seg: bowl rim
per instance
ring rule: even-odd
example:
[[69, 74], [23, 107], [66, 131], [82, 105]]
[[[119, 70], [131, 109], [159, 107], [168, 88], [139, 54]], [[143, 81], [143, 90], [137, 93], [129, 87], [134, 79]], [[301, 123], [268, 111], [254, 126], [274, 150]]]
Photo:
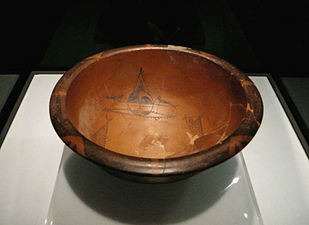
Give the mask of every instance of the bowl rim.
[[[75, 65], [64, 74], [57, 83], [54, 88], [51, 95], [49, 108], [51, 122], [56, 132], [63, 142], [79, 155], [101, 166], [127, 173], [131, 173], [143, 176], [167, 176], [192, 173], [193, 172], [200, 171], [218, 164], [230, 158], [239, 152], [249, 143], [256, 133], [260, 126], [263, 115], [263, 106], [262, 99], [257, 89], [254, 84], [246, 75], [231, 64], [224, 60], [218, 57], [208, 53], [186, 47], [170, 45], [159, 45], [147, 44], [145, 45], [137, 45], [113, 49], [90, 56]], [[164, 50], [177, 51], [195, 55], [202, 57], [214, 63], [224, 69], [240, 83], [247, 99], [247, 105], [245, 115], [239, 126], [226, 139], [212, 147], [190, 155], [173, 158], [160, 159], [146, 158], [140, 158], [133, 156], [124, 155], [99, 146], [82, 135], [72, 124], [66, 114], [66, 94], [72, 82], [79, 73], [93, 63], [101, 59], [117, 54], [133, 51], [150, 50]]]

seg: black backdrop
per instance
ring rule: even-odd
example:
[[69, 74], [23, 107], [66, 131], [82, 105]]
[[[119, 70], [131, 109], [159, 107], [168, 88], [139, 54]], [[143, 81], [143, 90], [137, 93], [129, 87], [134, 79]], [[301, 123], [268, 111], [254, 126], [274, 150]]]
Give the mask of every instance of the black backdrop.
[[[237, 1], [225, 0], [262, 66], [259, 67], [246, 67], [244, 71], [270, 72], [286, 76], [307, 76], [307, 53], [309, 49], [308, 42], [309, 34], [308, 30], [309, 14], [308, 1], [280, 1], [254, 0], [248, 1], [241, 0]], [[110, 8], [104, 11], [114, 18], [108, 21], [97, 21], [111, 33], [116, 30], [121, 34], [121, 38], [128, 42], [122, 42], [115, 37], [113, 47], [124, 44], [141, 43], [145, 40], [155, 42], [170, 42], [190, 46], [190, 41], [195, 43], [192, 47], [199, 48], [199, 43], [205, 41], [201, 31], [201, 25], [198, 16], [197, 9], [194, 5], [196, 1], [171, 1], [151, 0], [147, 1], [133, 0], [129, 1], [109, 0], [98, 1]], [[1, 37], [0, 42], [1, 65], [0, 72], [8, 72], [12, 71], [21, 73], [35, 69], [40, 69], [40, 63], [52, 37], [67, 10], [77, 1], [41, 1], [36, 3], [27, 1], [9, 1], [1, 5], [0, 22]], [[138, 21], [143, 28], [143, 23], [148, 23], [151, 31], [143, 36], [143, 30], [128, 33], [128, 25], [129, 21], [134, 22]], [[138, 20], [138, 16], [147, 14], [151, 21], [167, 25], [163, 28], [164, 34], [156, 29], [157, 27], [147, 21]], [[102, 39], [98, 30], [96, 37], [99, 40], [108, 42], [113, 39], [111, 35]], [[95, 1], [87, 0], [78, 4], [96, 4]], [[188, 32], [194, 32], [198, 35], [192, 35], [188, 41]], [[215, 14], [225, 13], [219, 9]], [[216, 1], [208, 1], [212, 4], [216, 4]], [[192, 16], [183, 17], [184, 13]], [[182, 29], [177, 31], [179, 24]]]
[[[293, 113], [308, 139], [309, 133], [303, 118], [295, 108], [293, 102], [282, 85], [280, 77], [309, 77], [307, 70], [309, 46], [308, 42], [309, 34], [309, 1], [291, 0], [286, 1], [264, 0], [213, 0], [209, 1], [195, 0], [190, 1], [136, 0], [123, 1], [119, 0], [81, 1], [39, 1], [11, 1], [3, 2], [0, 9], [0, 74], [16, 73], [21, 75], [2, 111], [0, 118], [0, 130], [2, 129], [29, 74], [34, 70], [65, 70], [74, 64], [70, 62], [62, 63], [61, 58], [57, 60], [57, 51], [66, 46], [66, 59], [81, 59], [91, 54], [92, 50], [82, 53], [75, 51], [69, 52], [74, 48], [88, 48], [88, 46], [68, 46], [70, 39], [57, 49], [53, 49], [53, 43], [62, 39], [62, 35], [70, 38], [75, 35], [59, 34], [59, 26], [63, 30], [63, 21], [78, 24], [80, 19], [91, 18], [91, 14], [85, 15], [82, 8], [90, 6], [100, 7], [101, 14], [97, 19], [92, 39], [94, 43], [103, 45], [105, 49], [128, 45], [144, 43], [166, 43], [186, 46], [208, 51], [231, 62], [245, 72], [260, 72], [271, 73], [274, 77], [292, 109]], [[67, 17], [67, 13], [79, 4], [79, 14], [74, 17]]]

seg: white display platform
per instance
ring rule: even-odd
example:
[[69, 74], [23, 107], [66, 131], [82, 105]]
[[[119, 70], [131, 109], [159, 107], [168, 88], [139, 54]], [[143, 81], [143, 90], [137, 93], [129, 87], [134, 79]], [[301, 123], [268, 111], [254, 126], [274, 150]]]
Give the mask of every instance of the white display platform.
[[261, 127], [255, 137], [241, 153], [224, 163], [201, 173], [189, 179], [175, 183], [155, 185], [133, 183], [110, 176], [98, 167], [76, 155], [66, 147], [54, 131], [49, 118], [49, 100], [52, 89], [62, 74], [36, 74], [33, 78], [0, 149], [0, 225], [19, 224], [47, 224], [51, 225], [60, 224], [213, 224], [260, 224], [269, 225], [278, 224], [305, 225], [309, 224], [309, 166], [308, 159], [300, 142], [274, 91], [266, 77], [251, 77], [261, 93], [264, 104], [264, 116]]

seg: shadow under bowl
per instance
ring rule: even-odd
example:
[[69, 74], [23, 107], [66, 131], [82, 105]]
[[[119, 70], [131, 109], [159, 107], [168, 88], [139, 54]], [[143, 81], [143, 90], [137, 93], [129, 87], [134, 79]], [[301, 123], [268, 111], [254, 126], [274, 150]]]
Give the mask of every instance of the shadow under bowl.
[[60, 138], [74, 151], [85, 158], [101, 166], [109, 172], [117, 176], [134, 181], [153, 183], [173, 181], [183, 179], [226, 160], [233, 156], [247, 145], [256, 133], [262, 120], [263, 108], [261, 97], [253, 82], [244, 74], [232, 65], [217, 57], [203, 52], [179, 46], [150, 45], [125, 47], [102, 52], [85, 59], [66, 72], [58, 82], [53, 91], [50, 102], [50, 114], [53, 125]]

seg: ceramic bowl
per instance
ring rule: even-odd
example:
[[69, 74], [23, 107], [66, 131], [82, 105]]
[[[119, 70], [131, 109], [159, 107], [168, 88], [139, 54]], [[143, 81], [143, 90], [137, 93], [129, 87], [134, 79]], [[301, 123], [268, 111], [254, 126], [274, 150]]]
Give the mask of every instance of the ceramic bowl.
[[120, 48], [99, 53], [85, 59], [66, 72], [58, 82], [53, 91], [50, 102], [50, 117], [55, 130], [64, 143], [81, 156], [97, 164], [114, 175], [134, 181], [153, 183], [166, 182], [182, 179], [227, 160], [244, 148], [251, 140], [259, 128], [262, 119], [263, 109], [262, 101], [259, 93], [253, 82], [243, 73], [227, 62], [210, 54], [184, 47], [165, 45], [144, 45]]

